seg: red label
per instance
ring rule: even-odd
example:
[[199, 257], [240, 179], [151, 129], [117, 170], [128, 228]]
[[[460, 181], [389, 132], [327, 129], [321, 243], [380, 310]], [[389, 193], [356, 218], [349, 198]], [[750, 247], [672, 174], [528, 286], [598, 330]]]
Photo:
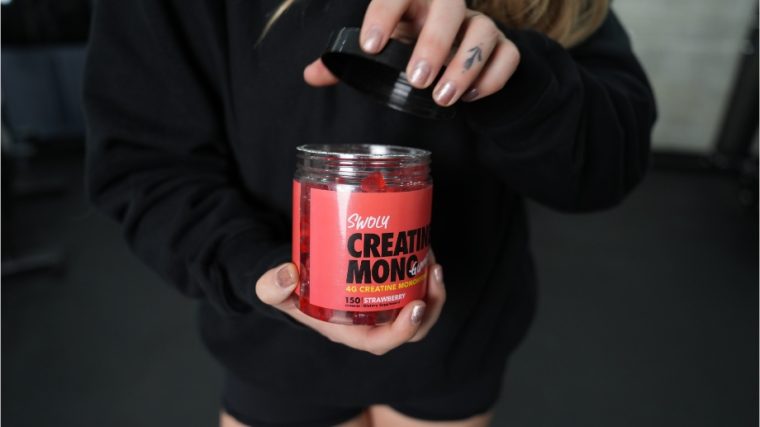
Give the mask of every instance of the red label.
[[[430, 232], [432, 185], [423, 189], [403, 192], [354, 192], [349, 189], [334, 191], [318, 189], [310, 189], [310, 303], [321, 307], [351, 311], [375, 311], [399, 308], [416, 299], [425, 298]], [[294, 193], [299, 192], [300, 187], [294, 187]]]

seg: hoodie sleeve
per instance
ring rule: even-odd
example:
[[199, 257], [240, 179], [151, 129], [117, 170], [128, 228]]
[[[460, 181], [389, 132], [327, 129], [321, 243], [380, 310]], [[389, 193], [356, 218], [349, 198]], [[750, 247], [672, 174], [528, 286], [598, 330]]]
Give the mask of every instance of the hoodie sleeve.
[[254, 290], [255, 281], [268, 269], [289, 259], [289, 220], [246, 191], [239, 176], [226, 138], [223, 114], [225, 107], [218, 97], [222, 62], [213, 55], [223, 54], [225, 47], [215, 45], [211, 37], [212, 29], [201, 27], [215, 22], [195, 2], [121, 1], [100, 0], [96, 3], [86, 66], [84, 97], [88, 127], [87, 170], [86, 176], [89, 198], [98, 208], [119, 222], [129, 246], [143, 261], [184, 294], [206, 299], [222, 313], [237, 314], [256, 309], [275, 317], [274, 310], [257, 299]]
[[656, 115], [654, 96], [645, 74], [631, 49], [630, 41], [614, 14], [610, 13], [601, 27], [581, 45], [568, 50], [542, 34], [532, 31], [501, 28], [506, 36], [515, 43], [521, 54], [521, 61], [515, 73], [502, 90], [490, 96], [462, 106], [467, 120], [478, 136], [475, 145], [484, 166], [492, 170], [514, 190], [541, 203], [562, 211], [589, 211], [615, 206], [640, 181], [647, 167], [651, 134]]

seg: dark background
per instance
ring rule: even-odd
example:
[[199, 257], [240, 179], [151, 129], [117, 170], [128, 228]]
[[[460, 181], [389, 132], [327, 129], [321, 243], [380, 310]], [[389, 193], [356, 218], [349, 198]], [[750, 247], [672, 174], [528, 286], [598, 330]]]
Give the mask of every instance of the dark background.
[[[540, 278], [540, 303], [537, 318], [523, 346], [513, 355], [493, 424], [497, 426], [752, 426], [758, 424], [758, 222], [756, 141], [757, 119], [757, 32], [750, 27], [748, 49], [742, 49], [726, 79], [725, 106], [709, 150], [696, 151], [665, 149], [656, 140], [652, 171], [629, 199], [615, 210], [587, 215], [563, 215], [531, 204], [533, 245]], [[9, 426], [108, 426], [215, 425], [219, 409], [220, 369], [202, 347], [196, 329], [195, 302], [181, 297], [131, 256], [116, 227], [86, 204], [82, 188], [83, 122], [80, 107], [81, 76], [89, 3], [18, 0], [3, 8], [3, 61], [2, 394], [2, 421]]]

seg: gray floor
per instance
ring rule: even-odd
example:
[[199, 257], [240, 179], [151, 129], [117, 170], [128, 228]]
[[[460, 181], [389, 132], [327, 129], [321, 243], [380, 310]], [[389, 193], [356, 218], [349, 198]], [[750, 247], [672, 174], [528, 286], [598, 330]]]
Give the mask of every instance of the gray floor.
[[[534, 246], [540, 271], [541, 299], [538, 316], [528, 338], [513, 359], [494, 423], [498, 426], [753, 426], [758, 424], [758, 242], [757, 215], [738, 208], [734, 182], [717, 176], [654, 172], [624, 206], [606, 213], [581, 216], [560, 215], [539, 207], [532, 206]], [[8, 426], [205, 426], [214, 425], [218, 408], [219, 370], [202, 348], [195, 331], [194, 302], [183, 299], [132, 258], [120, 239], [117, 227], [86, 207], [80, 189], [80, 163], [73, 158], [47, 164], [46, 174], [62, 178], [72, 189], [65, 195], [17, 200], [13, 229], [3, 230], [4, 250], [9, 249], [8, 234], [16, 235], [14, 249], [22, 252], [30, 248], [60, 248], [66, 252], [66, 269], [59, 274], [37, 274], [2, 280], [2, 420]]]

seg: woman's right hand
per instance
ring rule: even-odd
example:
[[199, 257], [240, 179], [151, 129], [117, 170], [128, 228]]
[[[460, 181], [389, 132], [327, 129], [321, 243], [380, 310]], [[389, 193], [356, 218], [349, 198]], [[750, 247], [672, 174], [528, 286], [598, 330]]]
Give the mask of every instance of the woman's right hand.
[[333, 341], [355, 349], [369, 352], [376, 355], [382, 355], [404, 343], [422, 340], [436, 322], [439, 316], [446, 298], [442, 269], [433, 259], [430, 268], [426, 301], [415, 300], [405, 306], [393, 323], [376, 326], [335, 324], [313, 318], [303, 313], [295, 306], [292, 294], [298, 281], [298, 271], [293, 263], [285, 263], [266, 272], [256, 283], [255, 291], [260, 300], [286, 313], [299, 322], [311, 328]]

